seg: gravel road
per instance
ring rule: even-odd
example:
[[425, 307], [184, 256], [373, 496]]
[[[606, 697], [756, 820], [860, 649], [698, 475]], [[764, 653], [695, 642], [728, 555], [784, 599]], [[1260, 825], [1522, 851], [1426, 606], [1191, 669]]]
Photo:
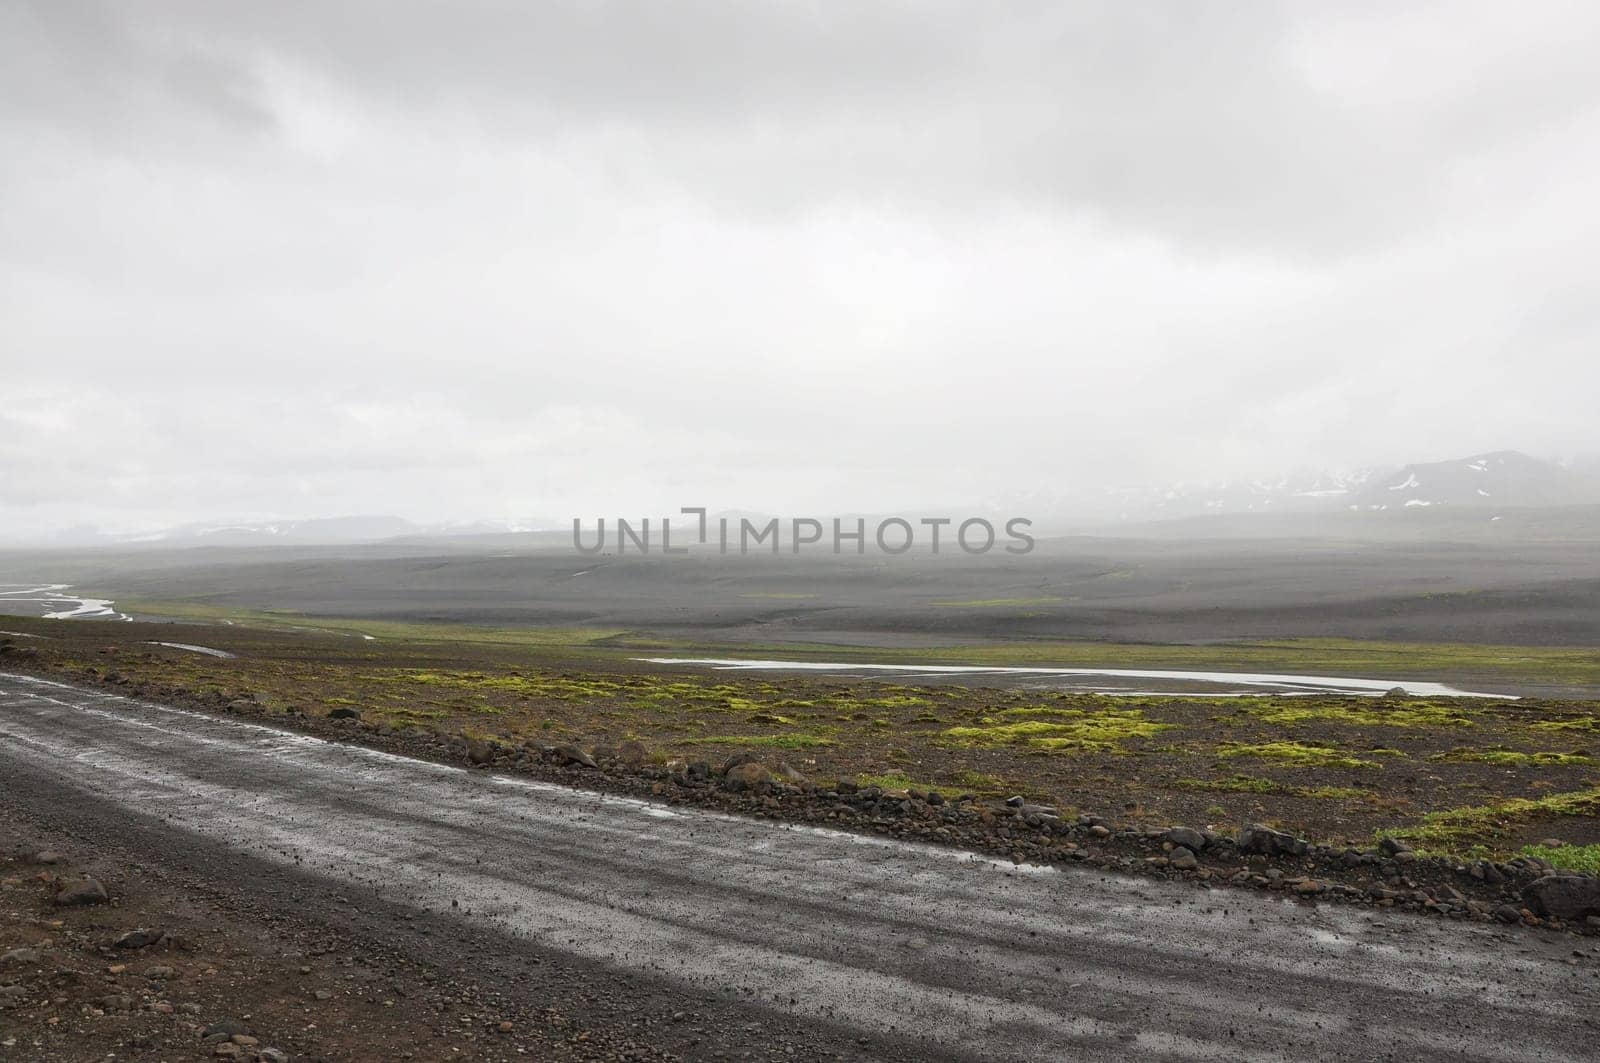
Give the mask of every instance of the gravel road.
[[1122, 878], [1084, 870], [1017, 867], [954, 851], [681, 809], [449, 767], [25, 676], [0, 674], [0, 797], [69, 821], [77, 812], [180, 847], [237, 855], [240, 876], [269, 865], [300, 883], [285, 905], [319, 892], [394, 915], [393, 935], [471, 935], [486, 964], [539, 953], [594, 965], [660, 993], [664, 984], [698, 1000], [714, 995], [816, 1031], [819, 1050], [869, 1037], [876, 1054], [919, 1058], [1551, 1060], [1600, 1058], [1600, 957], [1590, 939], [1303, 904], [1268, 896]]

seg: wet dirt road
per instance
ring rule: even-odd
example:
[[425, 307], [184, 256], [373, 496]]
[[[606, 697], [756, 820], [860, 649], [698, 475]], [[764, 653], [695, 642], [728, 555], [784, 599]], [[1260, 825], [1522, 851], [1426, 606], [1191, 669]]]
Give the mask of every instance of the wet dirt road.
[[723, 993], [838, 1035], [863, 1034], [909, 1058], [1556, 1060], [1595, 1058], [1600, 1036], [1600, 963], [1566, 961], [1593, 941], [1332, 906], [1314, 908], [1256, 894], [1121, 878], [1087, 870], [1019, 868], [959, 852], [658, 805], [444, 766], [28, 677], [0, 675], [0, 795], [21, 803], [49, 803], [57, 819], [71, 819], [74, 802], [126, 815], [130, 824], [269, 864], [354, 898], [418, 913], [425, 922], [470, 926], [488, 951], [557, 953], [692, 994]]

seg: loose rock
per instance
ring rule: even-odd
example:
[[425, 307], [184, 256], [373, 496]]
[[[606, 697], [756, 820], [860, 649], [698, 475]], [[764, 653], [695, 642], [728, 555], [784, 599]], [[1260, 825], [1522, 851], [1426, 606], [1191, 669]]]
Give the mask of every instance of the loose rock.
[[1180, 846], [1190, 850], [1191, 854], [1201, 852], [1207, 845], [1207, 838], [1200, 832], [1188, 827], [1173, 827], [1165, 833], [1164, 838], [1175, 846]]
[[1552, 874], [1541, 877], [1528, 885], [1523, 893], [1524, 899], [1535, 913], [1542, 916], [1570, 921], [1577, 921], [1592, 915], [1600, 915], [1600, 877]]
[[77, 906], [98, 904], [107, 902], [109, 898], [105, 887], [97, 880], [88, 876], [65, 883], [55, 896], [55, 903], [60, 906]]
[[120, 936], [114, 943], [114, 947], [128, 949], [141, 949], [156, 944], [165, 936], [161, 930], [135, 929]]
[[202, 1040], [207, 1042], [218, 1041], [227, 1041], [238, 1034], [249, 1035], [251, 1031], [248, 1025], [238, 1020], [230, 1019], [224, 1019], [207, 1026], [202, 1033]]
[[597, 768], [597, 762], [581, 748], [573, 744], [565, 744], [555, 747], [553, 752], [554, 758], [563, 765], [576, 765], [591, 768]]
[[1271, 855], [1279, 855], [1304, 856], [1309, 846], [1309, 842], [1289, 834], [1277, 831], [1260, 824], [1253, 824], [1240, 831], [1237, 843], [1239, 849], [1244, 852]]
[[771, 787], [771, 775], [765, 767], [754, 761], [740, 764], [725, 772], [723, 780], [723, 787], [734, 792], [748, 791], [753, 792], [764, 792]]

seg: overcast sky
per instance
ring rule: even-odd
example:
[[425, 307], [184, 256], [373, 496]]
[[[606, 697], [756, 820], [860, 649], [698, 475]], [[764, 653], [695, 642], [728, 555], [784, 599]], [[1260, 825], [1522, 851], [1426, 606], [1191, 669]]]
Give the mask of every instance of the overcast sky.
[[120, 528], [193, 518], [386, 512], [419, 519], [652, 512], [690, 503], [788, 513], [963, 504], [1008, 493], [1436, 459], [1506, 446], [1552, 456], [1600, 451], [1600, 7], [1592, 3], [1087, 3], [463, 2], [0, 2], [0, 517], [10, 531], [84, 521]]

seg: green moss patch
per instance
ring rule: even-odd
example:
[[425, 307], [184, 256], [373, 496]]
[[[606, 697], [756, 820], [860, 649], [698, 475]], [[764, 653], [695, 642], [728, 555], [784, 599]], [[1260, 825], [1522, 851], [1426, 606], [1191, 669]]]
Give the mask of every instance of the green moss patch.
[[1600, 716], [1592, 716], [1561, 720], [1539, 721], [1530, 725], [1533, 729], [1551, 732], [1568, 732], [1600, 734]]
[[[1246, 757], [1305, 767], [1375, 768], [1379, 766], [1376, 761], [1359, 759], [1338, 748], [1293, 741], [1280, 741], [1260, 744], [1226, 743], [1218, 747], [1219, 755], [1226, 758]], [[1394, 752], [1374, 749], [1373, 753]]]
[[1458, 748], [1430, 756], [1430, 760], [1446, 762], [1476, 762], [1511, 765], [1581, 765], [1593, 763], [1592, 757], [1584, 753], [1528, 752], [1506, 749], [1501, 747], [1482, 749]]
[[1359, 788], [1327, 786], [1313, 787], [1297, 786], [1278, 782], [1274, 780], [1242, 775], [1236, 775], [1227, 779], [1181, 779], [1175, 784], [1181, 789], [1211, 792], [1278, 794], [1314, 799], [1337, 800], [1357, 800], [1375, 796], [1373, 791]]
[[991, 793], [1014, 792], [1018, 787], [1004, 779], [992, 774], [971, 770], [962, 770], [954, 775], [954, 781], [961, 787], [976, 793]]
[[1452, 852], [1468, 852], [1488, 846], [1522, 824], [1544, 817], [1600, 815], [1600, 787], [1591, 789], [1552, 795], [1536, 799], [1517, 798], [1487, 805], [1444, 810], [1427, 814], [1418, 826], [1383, 832], [1408, 841], [1426, 850]]
[[948, 728], [940, 734], [941, 740], [948, 744], [981, 748], [1018, 745], [1042, 751], [1083, 750], [1104, 751], [1118, 748], [1130, 740], [1148, 737], [1168, 729], [1174, 725], [1148, 720], [1140, 710], [1112, 711], [1052, 710], [1050, 720], [1036, 719], [1010, 723], [997, 722], [997, 718], [985, 718], [979, 725]]
[[1475, 726], [1474, 721], [1460, 707], [1439, 702], [1420, 700], [1402, 700], [1385, 698], [1376, 700], [1323, 702], [1264, 700], [1246, 705], [1243, 711], [1264, 722], [1281, 726], [1309, 722], [1327, 722], [1357, 726], [1376, 726], [1406, 728], [1465, 728]]
[[1555, 867], [1568, 870], [1588, 872], [1600, 876], [1600, 845], [1589, 845], [1583, 846], [1573, 845], [1551, 846], [1529, 845], [1519, 850], [1519, 855], [1531, 856], [1545, 861]]

